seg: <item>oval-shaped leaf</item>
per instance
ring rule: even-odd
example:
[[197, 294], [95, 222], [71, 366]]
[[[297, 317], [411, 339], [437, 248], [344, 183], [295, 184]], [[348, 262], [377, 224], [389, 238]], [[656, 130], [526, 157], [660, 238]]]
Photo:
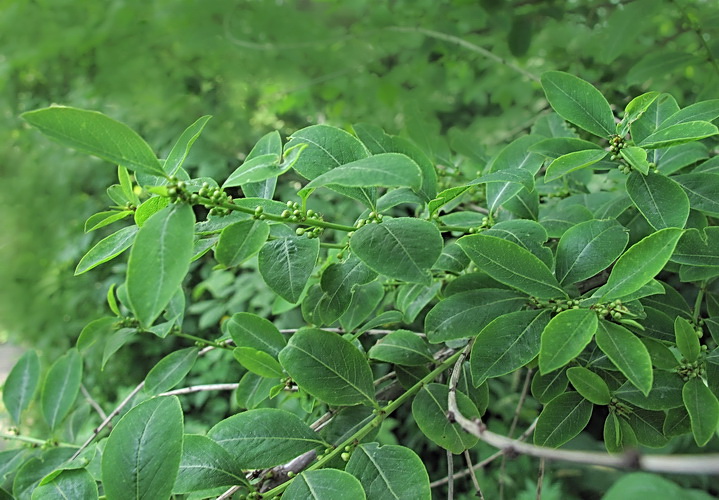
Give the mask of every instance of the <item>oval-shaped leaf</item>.
[[684, 230], [674, 228], [665, 228], [649, 235], [633, 245], [621, 256], [614, 266], [606, 284], [597, 291], [596, 295], [600, 296], [603, 301], [611, 300], [624, 297], [638, 290], [656, 276], [663, 268], [671, 256]]
[[629, 236], [625, 228], [614, 220], [592, 220], [580, 223], [567, 230], [561, 237], [557, 247], [556, 264], [556, 274], [560, 283], [575, 283], [591, 277], [608, 267], [613, 262], [622, 254], [629, 240]]
[[415, 452], [408, 448], [402, 446], [390, 445], [380, 446], [376, 443], [365, 443], [356, 448], [344, 470], [358, 478], [368, 497], [374, 500], [431, 500], [431, 493], [428, 475], [424, 465]]
[[90, 473], [84, 469], [71, 469], [62, 471], [51, 480], [43, 483], [33, 490], [31, 500], [60, 500], [75, 499], [91, 500], [99, 498], [97, 483]]
[[318, 239], [312, 239], [305, 237], [290, 236], [269, 241], [259, 250], [258, 261], [259, 270], [266, 284], [279, 296], [291, 303], [297, 303], [300, 298], [309, 278], [312, 273], [319, 254], [320, 243]]
[[660, 128], [642, 140], [639, 144], [642, 148], [649, 149], [664, 148], [670, 146], [703, 139], [718, 134], [719, 130], [716, 126], [711, 123], [704, 121], [692, 121], [671, 125], [665, 128]]
[[575, 76], [560, 71], [549, 71], [541, 74], [541, 83], [548, 100], [553, 109], [567, 121], [597, 136], [606, 138], [613, 134], [615, 130], [614, 116], [606, 99], [596, 88], [589, 83]]
[[[17, 470], [11, 483], [13, 496], [6, 497], [12, 499], [25, 500], [30, 499], [32, 492], [47, 475], [50, 474], [69, 460], [72, 455], [74, 450], [66, 448], [51, 448], [40, 453], [35, 456], [24, 455], [25, 460], [24, 463], [14, 463]], [[9, 474], [3, 474], [6, 480]], [[11, 459], [11, 464], [15, 461]], [[6, 471], [10, 473], [13, 471]]]
[[706, 266], [719, 267], [719, 227], [714, 226], [704, 228], [703, 233], [696, 229], [691, 229], [687, 230], [679, 241], [675, 250], [671, 258], [673, 262], [695, 266]]
[[564, 393], [568, 385], [568, 380], [564, 369], [562, 369], [543, 376], [538, 370], [534, 375], [531, 386], [531, 393], [541, 404], [546, 404], [560, 394]]
[[231, 267], [239, 265], [254, 255], [260, 250], [267, 239], [270, 231], [268, 223], [262, 220], [250, 219], [232, 224], [228, 226], [221, 232], [219, 241], [215, 249], [215, 257], [218, 262], [226, 267]]
[[[617, 397], [628, 402], [637, 407], [649, 410], [667, 410], [683, 406], [682, 391], [684, 384], [681, 377], [676, 373], [660, 370], [655, 370], [653, 384], [651, 391], [646, 396], [630, 382], [626, 382], [618, 389], [613, 393]], [[676, 359], [673, 364], [676, 365]]]
[[422, 180], [419, 166], [408, 156], [398, 153], [382, 153], [341, 165], [315, 178], [302, 189], [305, 190], [330, 185], [349, 187], [409, 187], [416, 191], [420, 188]]
[[113, 210], [109, 211], [105, 211], [97, 213], [89, 217], [85, 223], [84, 230], [86, 233], [100, 228], [127, 217], [128, 216], [133, 214], [133, 210], [116, 211], [118, 210]]
[[[459, 454], [475, 445], [478, 441], [477, 437], [464, 431], [459, 424], [450, 421], [447, 416], [449, 388], [445, 385], [432, 383], [423, 387], [414, 398], [412, 405], [412, 415], [423, 434], [436, 444], [455, 454]], [[460, 411], [466, 418], [473, 418], [481, 416], [471, 399], [460, 391], [456, 391], [457, 403]]]
[[36, 127], [43, 133], [67, 146], [98, 157], [117, 165], [122, 165], [134, 171], [164, 177], [165, 173], [149, 145], [135, 132], [124, 124], [98, 112], [63, 106], [54, 106], [27, 112], [21, 115], [27, 122]]
[[608, 153], [603, 150], [591, 149], [568, 153], [557, 158], [548, 166], [545, 172], [545, 182], [549, 182], [574, 171], [588, 167], [603, 159]]
[[426, 341], [413, 332], [400, 329], [389, 334], [379, 341], [369, 350], [368, 355], [371, 359], [407, 366], [421, 366], [434, 361], [432, 354]]
[[350, 406], [362, 403], [374, 405], [375, 401], [372, 372], [365, 357], [352, 343], [335, 333], [322, 330], [306, 328], [296, 332], [279, 355], [280, 363], [298, 385], [305, 391], [330, 405]]
[[706, 445], [716, 432], [719, 421], [719, 402], [714, 394], [705, 384], [700, 378], [693, 378], [686, 382], [682, 391], [682, 397], [690, 418], [692, 431], [695, 441], [698, 446], [702, 446]]
[[[487, 169], [490, 175], [503, 171], [510, 171], [525, 170], [534, 178], [544, 162], [543, 156], [530, 150], [533, 145], [542, 140], [541, 136], [529, 135], [516, 139], [499, 152], [493, 159]], [[501, 205], [510, 200], [522, 190], [523, 186], [515, 180], [505, 181], [492, 182], [487, 185], [486, 192], [487, 202], [490, 212], [495, 212]]]
[[539, 416], [534, 433], [534, 445], [556, 448], [567, 442], [578, 435], [587, 425], [591, 416], [593, 404], [576, 392], [567, 392], [558, 396], [546, 405]]
[[562, 367], [578, 356], [591, 341], [597, 329], [598, 321], [596, 313], [589, 309], [570, 309], [560, 313], [550, 320], [541, 335], [541, 349], [539, 353], [539, 365], [541, 374], [545, 374]]
[[378, 224], [366, 224], [354, 233], [350, 240], [350, 248], [368, 267], [383, 275], [403, 281], [429, 284], [431, 280], [430, 270], [441, 254], [443, 246], [443, 240], [439, 231], [435, 225], [427, 221], [413, 218], [394, 218]]
[[3, 390], [3, 402], [14, 423], [20, 425], [20, 416], [23, 410], [27, 408], [34, 396], [38, 386], [40, 374], [40, 366], [39, 359], [35, 351], [30, 350], [25, 353], [16, 363], [8, 375], [4, 383]]
[[280, 378], [285, 376], [281, 366], [275, 358], [263, 351], [248, 347], [238, 347], [233, 350], [233, 355], [238, 362], [249, 371], [264, 377], [275, 378]]
[[570, 367], [566, 373], [569, 380], [577, 391], [583, 397], [592, 403], [598, 405], [608, 405], [611, 401], [611, 394], [609, 388], [604, 380], [599, 375], [584, 367]]
[[631, 199], [648, 222], [657, 230], [670, 227], [684, 228], [689, 215], [690, 205], [688, 197], [679, 184], [662, 174], [651, 172], [647, 175], [634, 171], [627, 177], [626, 189]]
[[82, 358], [76, 349], [72, 349], [55, 361], [46, 374], [42, 389], [41, 402], [43, 415], [49, 427], [53, 430], [66, 417], [79, 393], [82, 378], [83, 364]]
[[183, 414], [178, 398], [173, 396], [150, 399], [138, 405], [125, 414], [110, 433], [102, 457], [102, 481], [107, 500], [148, 499], [170, 498], [181, 460], [183, 441]]
[[365, 284], [375, 279], [377, 275], [353, 254], [345, 262], [332, 264], [325, 269], [321, 276], [320, 285], [324, 293], [319, 306], [322, 321], [327, 324], [333, 324], [349, 307], [355, 287]]
[[208, 433], [208, 437], [215, 441], [228, 452], [237, 466], [242, 469], [253, 469], [271, 467], [282, 464], [308, 451], [325, 445], [324, 441], [306, 424], [296, 415], [280, 409], [266, 408], [244, 412], [234, 415], [217, 423]]
[[190, 493], [225, 486], [248, 484], [245, 476], [241, 469], [226, 450], [207, 436], [186, 434], [183, 440], [183, 447], [179, 470], [173, 489], [173, 493], [178, 494]]
[[266, 352], [275, 358], [286, 344], [286, 340], [274, 324], [268, 320], [259, 316], [249, 313], [242, 312], [234, 314], [231, 318], [224, 323], [223, 326], [232, 338], [236, 346], [241, 347], [249, 347]]
[[596, 333], [596, 343], [612, 362], [627, 378], [637, 388], [646, 396], [651, 389], [653, 382], [653, 373], [650, 355], [645, 345], [635, 335], [625, 328], [615, 323], [601, 320]]
[[687, 361], [691, 363], [697, 360], [701, 351], [701, 346], [697, 335], [696, 330], [690, 322], [684, 318], [680, 317], [675, 317], [674, 328], [677, 348], [681, 354]]
[[307, 470], [296, 477], [282, 495], [283, 500], [335, 500], [341, 498], [364, 500], [366, 496], [361, 483], [353, 476], [347, 472], [335, 469]]
[[454, 294], [440, 301], [430, 310], [425, 318], [425, 332], [430, 343], [438, 343], [461, 338], [466, 338], [476, 335], [495, 318], [504, 314], [520, 309], [527, 301], [527, 297], [511, 290], [489, 289], [471, 290]]
[[99, 265], [112, 259], [123, 252], [132, 245], [138, 230], [138, 226], [130, 226], [119, 230], [101, 240], [88, 251], [79, 262], [74, 273], [76, 276], [88, 271]]
[[534, 255], [515, 243], [501, 238], [480, 234], [461, 237], [457, 242], [473, 262], [482, 270], [498, 281], [531, 295], [541, 298], [548, 299], [567, 296], [546, 264]]
[[629, 165], [633, 169], [640, 172], [644, 175], [648, 175], [650, 170], [650, 166], [647, 160], [647, 152], [644, 148], [632, 146], [621, 148], [620, 155]]
[[188, 270], [193, 253], [194, 239], [194, 214], [190, 205], [174, 204], [152, 215], [139, 230], [131, 251], [128, 263], [126, 285], [129, 305], [135, 316], [143, 326], [149, 327], [162, 312], [181, 284]]
[[549, 311], [535, 310], [517, 311], [503, 314], [484, 327], [476, 338], [471, 354], [470, 363], [473, 383], [476, 388], [487, 379], [513, 372], [533, 360], [540, 351], [540, 337], [549, 320]]
[[197, 347], [192, 347], [175, 351], [167, 355], [152, 368], [146, 377], [144, 389], [150, 394], [158, 394], [170, 390], [182, 381], [193, 366], [197, 357], [199, 350]]
[[223, 188], [239, 186], [246, 183], [262, 181], [266, 179], [278, 176], [290, 168], [284, 169], [280, 168], [280, 155], [271, 153], [258, 156], [248, 159], [229, 176], [222, 186]]

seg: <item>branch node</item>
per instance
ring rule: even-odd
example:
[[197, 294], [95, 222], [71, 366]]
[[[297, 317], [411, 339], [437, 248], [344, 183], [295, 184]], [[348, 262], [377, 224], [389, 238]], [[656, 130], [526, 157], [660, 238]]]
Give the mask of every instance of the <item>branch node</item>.
[[456, 420], [455, 415], [453, 411], [448, 411], [446, 415], [447, 419], [451, 424], [456, 423]]

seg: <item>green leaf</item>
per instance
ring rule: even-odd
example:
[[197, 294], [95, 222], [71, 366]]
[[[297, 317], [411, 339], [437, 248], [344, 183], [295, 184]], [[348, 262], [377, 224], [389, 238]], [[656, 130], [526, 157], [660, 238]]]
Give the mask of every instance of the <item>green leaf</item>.
[[366, 224], [354, 233], [350, 240], [350, 247], [353, 253], [373, 270], [388, 277], [409, 282], [430, 284], [431, 280], [430, 270], [441, 254], [443, 246], [443, 239], [437, 227], [428, 221], [412, 218], [394, 218], [378, 224]]
[[168, 206], [169, 202], [169, 198], [162, 196], [155, 196], [150, 198], [141, 204], [134, 213], [134, 219], [137, 226], [142, 227], [149, 217]]
[[638, 290], [656, 276], [664, 267], [671, 256], [678, 241], [684, 231], [676, 228], [665, 228], [649, 235], [633, 245], [621, 256], [614, 266], [606, 284], [595, 293], [602, 301], [606, 301], [624, 297]]
[[617, 135], [624, 136], [628, 133], [630, 125], [641, 117], [655, 100], [659, 97], [660, 93], [658, 92], [647, 92], [632, 99], [625, 108], [623, 117], [621, 122], [617, 127]]
[[105, 262], [109, 261], [123, 252], [132, 245], [138, 230], [138, 226], [128, 226], [104, 238], [91, 248], [83, 257], [78, 264], [73, 275], [80, 275]]
[[173, 489], [173, 493], [182, 494], [222, 487], [248, 484], [244, 473], [225, 449], [210, 438], [200, 435], [184, 434], [183, 447], [179, 470]]
[[435, 214], [440, 208], [461, 196], [470, 188], [464, 185], [462, 186], [457, 186], [446, 189], [436, 195], [438, 196], [428, 202], [428, 209], [431, 214]]
[[106, 226], [133, 214], [133, 210], [116, 211], [118, 210], [113, 210], [109, 211], [105, 211], [94, 214], [87, 219], [85, 223], [84, 230], [86, 233]]
[[326, 268], [321, 277], [320, 284], [321, 288], [324, 293], [320, 306], [321, 319], [327, 324], [331, 324], [341, 317], [349, 307], [355, 287], [365, 284], [375, 279], [377, 274], [369, 268], [353, 254], [345, 262], [332, 264]]
[[651, 358], [645, 345], [635, 335], [625, 328], [615, 323], [601, 320], [596, 333], [596, 343], [612, 362], [627, 378], [637, 388], [646, 396], [652, 388], [653, 382], [653, 374]]
[[645, 410], [635, 408], [631, 414], [627, 417], [632, 429], [635, 433], [638, 443], [651, 448], [659, 448], [665, 446], [669, 440], [663, 433], [663, 427], [666, 417], [665, 412]]
[[272, 153], [257, 156], [247, 160], [231, 174], [222, 185], [223, 190], [225, 188], [239, 186], [246, 183], [262, 181], [269, 178], [276, 177], [289, 170], [290, 166], [283, 168], [280, 165], [280, 155]]
[[273, 467], [284, 463], [302, 454], [325, 444], [323, 440], [306, 424], [297, 416], [284, 410], [267, 408], [248, 411], [234, 415], [219, 422], [209, 430], [208, 436], [229, 452], [237, 467], [244, 469], [253, 469]]
[[150, 394], [157, 394], [168, 391], [173, 388], [182, 381], [194, 365], [199, 351], [197, 347], [191, 347], [172, 352], [159, 361], [150, 371], [146, 377], [144, 389]]
[[549, 320], [549, 311], [531, 310], [529, 311], [516, 311], [499, 316], [481, 330], [476, 339], [471, 353], [470, 366], [473, 384], [476, 388], [487, 379], [511, 373], [525, 365], [534, 359], [540, 351], [540, 336]]
[[577, 392], [590, 402], [597, 405], [609, 405], [611, 401], [611, 394], [609, 388], [604, 380], [599, 375], [584, 367], [570, 367], [566, 373], [568, 378]]
[[597, 136], [606, 138], [613, 134], [615, 129], [614, 117], [607, 101], [601, 93], [589, 83], [575, 76], [560, 71], [549, 71], [541, 74], [541, 83], [550, 104], [555, 111], [567, 121]]
[[528, 251], [514, 243], [497, 237], [478, 234], [461, 237], [457, 242], [473, 262], [482, 270], [498, 281], [529, 294], [539, 298], [548, 299], [567, 296], [545, 263]]
[[235, 399], [240, 408], [247, 409], [254, 409], [264, 401], [268, 399], [271, 390], [278, 385], [278, 379], [266, 378], [247, 371], [242, 377], [235, 393]]
[[[423, 434], [439, 446], [455, 454], [459, 454], [472, 447], [479, 441], [477, 437], [464, 431], [459, 424], [450, 422], [447, 416], [449, 387], [445, 385], [434, 383], [423, 386], [415, 397], [412, 404], [412, 416]], [[469, 397], [459, 391], [455, 391], [459, 410], [466, 418], [475, 418], [480, 416], [479, 411]]]
[[603, 150], [590, 149], [588, 150], [576, 151], [565, 154], [553, 160], [547, 168], [545, 172], [545, 183], [559, 178], [569, 173], [588, 167], [596, 163], [606, 157], [607, 152]]
[[413, 160], [404, 154], [396, 153], [382, 153], [341, 165], [315, 178], [302, 189], [305, 193], [308, 189], [331, 185], [346, 187], [409, 187], [416, 191], [420, 188], [422, 180], [420, 168]]
[[40, 374], [40, 366], [39, 359], [35, 351], [31, 350], [25, 353], [15, 364], [5, 380], [3, 388], [3, 402], [12, 420], [16, 425], [20, 425], [20, 414], [28, 407], [34, 396], [38, 386]]
[[286, 340], [274, 324], [268, 320], [259, 316], [249, 313], [242, 312], [235, 314], [222, 325], [232, 338], [236, 346], [241, 347], [249, 347], [266, 352], [275, 358], [286, 344]]
[[384, 288], [379, 281], [374, 281], [365, 285], [361, 285], [356, 288], [352, 296], [350, 304], [346, 311], [339, 319], [341, 326], [347, 331], [353, 330], [372, 313], [381, 301], [385, 294]]
[[69, 470], [62, 470], [51, 481], [44, 482], [33, 490], [31, 500], [59, 500], [76, 499], [91, 500], [99, 498], [97, 485], [95, 480], [87, 470], [83, 469], [73, 469]]
[[268, 236], [270, 231], [269, 224], [262, 220], [250, 219], [237, 222], [228, 226], [221, 232], [219, 241], [214, 251], [216, 260], [225, 267], [233, 267], [239, 265], [260, 251]]
[[719, 200], [716, 195], [719, 188], [719, 174], [713, 173], [692, 173], [674, 176], [673, 175], [672, 179], [679, 183], [685, 191], [690, 201], [691, 208], [710, 216], [719, 217]]
[[405, 366], [421, 366], [435, 361], [426, 341], [413, 332], [401, 329], [393, 332], [383, 338], [370, 348], [368, 356], [372, 359]]
[[564, 369], [556, 371], [543, 376], [538, 370], [532, 379], [531, 388], [531, 393], [541, 404], [546, 404], [560, 394], [564, 393], [568, 385], [568, 381]]
[[534, 433], [534, 445], [556, 448], [564, 444], [579, 434], [587, 425], [591, 416], [593, 404], [576, 392], [567, 392], [558, 396], [546, 405], [539, 416]]
[[527, 301], [526, 297], [513, 291], [487, 288], [489, 289], [472, 290], [454, 294], [440, 301], [430, 310], [425, 318], [425, 332], [430, 343], [438, 343], [461, 338], [468, 338], [477, 334], [487, 325], [497, 317], [520, 309]]
[[[503, 171], [510, 171], [525, 170], [533, 177], [540, 169], [544, 160], [541, 155], [531, 152], [530, 147], [543, 139], [539, 136], [531, 135], [518, 138], [503, 149], [494, 157], [487, 170], [490, 175]], [[486, 190], [486, 197], [490, 212], [494, 212], [504, 203], [510, 200], [522, 190], [522, 185], [514, 180], [510, 182], [493, 182], [488, 184]]]
[[705, 384], [700, 378], [693, 378], [686, 382], [682, 391], [682, 397], [690, 418], [692, 431], [695, 441], [698, 446], [702, 446], [706, 445], [716, 432], [719, 421], [719, 402], [714, 394]]
[[341, 498], [364, 500], [366, 496], [361, 483], [353, 476], [347, 472], [335, 469], [322, 469], [320, 470], [312, 470], [303, 472], [293, 479], [290, 485], [281, 496], [285, 500], [335, 500]]
[[96, 156], [117, 165], [122, 165], [137, 172], [165, 177], [165, 173], [149, 145], [135, 132], [125, 125], [99, 112], [63, 106], [55, 106], [22, 113], [22, 118], [48, 136], [71, 148]]
[[671, 258], [673, 262], [695, 266], [706, 266], [719, 267], [719, 227], [713, 226], [704, 228], [703, 233], [695, 229], [691, 229], [687, 230], [679, 241], [675, 250]]
[[630, 146], [621, 149], [620, 156], [634, 169], [640, 172], [644, 175], [648, 175], [650, 170], [650, 166], [647, 160], [647, 151], [644, 149], [639, 147]]
[[41, 400], [42, 411], [46, 422], [50, 428], [54, 430], [68, 414], [79, 392], [82, 378], [83, 360], [76, 349], [71, 349], [55, 361], [46, 374], [42, 389]]
[[689, 200], [681, 186], [670, 178], [658, 173], [651, 173], [644, 175], [635, 171], [630, 173], [627, 179], [626, 188], [631, 199], [652, 227], [658, 230], [669, 227], [684, 228], [689, 215], [690, 207]]
[[139, 231], [132, 248], [128, 262], [126, 283], [129, 307], [143, 326], [148, 327], [157, 319], [181, 284], [188, 270], [193, 253], [194, 233], [194, 215], [191, 206], [175, 204], [170, 206], [151, 216]]
[[291, 303], [297, 303], [312, 273], [319, 254], [320, 243], [318, 239], [311, 239], [304, 236], [299, 237], [290, 236], [266, 242], [259, 252], [258, 261], [259, 270], [265, 283], [279, 296]]
[[170, 176], [175, 175], [182, 166], [189, 153], [192, 146], [199, 137], [207, 123], [212, 118], [209, 114], [201, 117], [188, 127], [183, 132], [173, 146], [166, 159], [163, 165], [163, 170]]
[[277, 360], [266, 352], [249, 347], [238, 347], [233, 350], [233, 354], [236, 360], [246, 369], [251, 372], [264, 377], [273, 378], [280, 378], [284, 377], [284, 373], [280, 365]]
[[31, 498], [31, 493], [47, 475], [51, 473], [68, 461], [72, 455], [74, 450], [66, 448], [52, 448], [31, 457], [22, 464], [18, 464], [17, 471], [13, 479], [11, 475], [12, 471], [8, 471], [8, 475], [3, 474], [3, 483], [9, 478], [11, 480], [13, 496], [8, 498], [20, 500], [27, 500]]
[[614, 220], [592, 220], [580, 223], [567, 230], [561, 237], [557, 246], [556, 265], [556, 275], [561, 283], [575, 283], [590, 278], [606, 268], [622, 254], [629, 240], [629, 236], [625, 228]]
[[674, 328], [676, 339], [676, 344], [680, 353], [688, 362], [692, 363], [697, 360], [701, 351], [700, 343], [694, 326], [688, 321], [681, 317], [676, 317], [674, 324]]
[[83, 328], [77, 340], [76, 346], [80, 353], [84, 354], [89, 348], [102, 338], [108, 337], [115, 329], [115, 326], [118, 320], [118, 317], [103, 317], [92, 321]]
[[666, 128], [672, 125], [699, 120], [709, 122], [711, 122], [719, 116], [719, 99], [713, 99], [694, 103], [676, 112], [667, 118], [661, 123], [660, 128]]
[[528, 170], [520, 169], [508, 169], [497, 171], [483, 175], [479, 178], [473, 180], [466, 184], [466, 186], [471, 186], [480, 184], [501, 183], [509, 183], [520, 184], [529, 190], [533, 189], [535, 184], [534, 179], [534, 174]]
[[539, 363], [540, 373], [545, 374], [562, 367], [578, 356], [591, 341], [597, 329], [598, 322], [597, 315], [592, 309], [570, 309], [560, 313], [551, 319], [541, 335], [541, 349], [539, 353]]
[[646, 149], [651, 149], [662, 148], [694, 141], [706, 138], [718, 134], [719, 130], [715, 125], [705, 121], [691, 121], [660, 128], [641, 141], [638, 145]]
[[365, 443], [356, 448], [345, 468], [346, 471], [359, 479], [368, 497], [373, 500], [431, 500], [431, 493], [428, 474], [422, 461], [416, 453], [410, 449], [402, 446], [390, 445], [380, 446], [376, 443]]
[[[640, 408], [651, 410], [667, 410], [683, 406], [682, 394], [683, 382], [681, 378], [677, 373], [661, 370], [654, 371], [654, 379], [651, 391], [646, 396], [634, 386], [631, 382], [627, 382], [614, 392], [615, 396]], [[676, 360], [675, 358], [672, 368], [676, 366]]]
[[[411, 324], [424, 309], [426, 305], [435, 299], [443, 284], [441, 281], [436, 281], [429, 286], [418, 284], [410, 284], [400, 285], [397, 289], [397, 293], [395, 301], [395, 307], [403, 313], [404, 323]], [[454, 248], [457, 253], [464, 254], [455, 244]], [[468, 264], [470, 260], [465, 258]], [[436, 270], [437, 264], [434, 267]]]
[[372, 372], [365, 357], [352, 343], [335, 333], [316, 329], [305, 328], [300, 330], [293, 335], [287, 345], [279, 354], [280, 363], [300, 388], [329, 405], [350, 406], [362, 403], [375, 405], [375, 401]]
[[641, 472], [635, 472], [624, 475], [618, 479], [606, 493], [601, 500], [651, 499], [661, 500], [668, 500], [680, 498], [684, 498], [689, 499], [688, 492], [680, 487], [675, 483], [658, 475]]
[[139, 404], [123, 416], [111, 432], [102, 455], [102, 480], [107, 500], [146, 499], [170, 498], [178, 472], [182, 454], [183, 442], [183, 414], [178, 397], [172, 396], [154, 398]]
[[[274, 154], [281, 156], [283, 151], [281, 135], [276, 131], [268, 133], [259, 139], [245, 159], [247, 161], [259, 156], [267, 154]], [[277, 181], [277, 177], [271, 177], [262, 181], [244, 184], [241, 189], [246, 197], [256, 197], [270, 199], [273, 197]]]

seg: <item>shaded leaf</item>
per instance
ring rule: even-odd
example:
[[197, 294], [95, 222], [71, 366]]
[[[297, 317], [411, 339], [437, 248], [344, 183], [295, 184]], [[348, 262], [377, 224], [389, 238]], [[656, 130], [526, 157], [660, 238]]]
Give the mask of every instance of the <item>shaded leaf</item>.
[[[448, 400], [449, 388], [445, 385], [432, 383], [422, 387], [415, 397], [412, 404], [412, 416], [423, 434], [435, 443], [455, 454], [459, 454], [472, 447], [478, 442], [478, 438], [466, 432], [456, 423], [451, 423], [447, 416], [448, 408]], [[457, 402], [460, 412], [466, 417], [471, 419], [480, 416], [479, 411], [469, 397], [459, 391], [456, 391]]]
[[645, 346], [635, 335], [625, 328], [615, 323], [601, 320], [596, 333], [596, 343], [612, 362], [627, 378], [637, 388], [646, 396], [652, 388], [653, 376], [651, 358]]
[[578, 356], [591, 341], [597, 329], [598, 322], [597, 315], [592, 309], [569, 309], [558, 314], [549, 321], [541, 335], [541, 349], [539, 353], [539, 365], [541, 374], [545, 374], [562, 367]]
[[31, 350], [23, 354], [13, 367], [4, 382], [3, 391], [3, 402], [14, 423], [19, 426], [21, 413], [28, 407], [34, 396], [38, 386], [40, 374], [40, 366], [39, 359], [35, 351]]
[[41, 405], [44, 418], [50, 428], [54, 430], [68, 414], [79, 392], [82, 378], [83, 366], [83, 360], [76, 349], [71, 349], [55, 361], [46, 374], [41, 393]]
[[173, 493], [178, 494], [195, 492], [223, 486], [241, 485], [248, 484], [244, 473], [225, 449], [210, 438], [200, 435], [186, 434], [183, 439], [182, 455], [178, 474], [173, 489]]
[[306, 237], [291, 236], [268, 241], [259, 252], [258, 261], [259, 270], [266, 284], [279, 296], [293, 304], [298, 302], [302, 293], [313, 270], [319, 254], [320, 243], [318, 239], [310, 239]]
[[534, 433], [534, 445], [556, 448], [567, 442], [578, 435], [587, 425], [591, 416], [593, 404], [576, 392], [567, 392], [558, 396], [546, 405], [539, 416]]

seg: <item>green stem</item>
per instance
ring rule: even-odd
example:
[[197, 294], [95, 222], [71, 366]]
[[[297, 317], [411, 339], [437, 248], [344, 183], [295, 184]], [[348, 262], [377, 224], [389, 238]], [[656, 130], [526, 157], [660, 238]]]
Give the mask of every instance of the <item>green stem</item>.
[[59, 447], [80, 448], [76, 445], [60, 442], [55, 443], [51, 440], [42, 440], [26, 436], [0, 433], [0, 438], [7, 440], [12, 440], [19, 441], [35, 445], [43, 446], [49, 444]]
[[705, 292], [706, 288], [706, 281], [702, 282], [697, 295], [694, 306], [693, 313], [693, 322], [696, 324], [699, 318], [700, 313], [701, 309], [701, 303], [704, 297]]
[[229, 350], [233, 350], [234, 348], [224, 343], [207, 340], [193, 335], [177, 331], [172, 331], [171, 333], [176, 336], [188, 339], [204, 345], [212, 346], [216, 348], [224, 349]]
[[441, 225], [439, 226], [438, 227], [441, 233], [442, 232], [453, 232], [453, 231], [457, 232], [470, 233], [470, 232], [472, 228], [468, 227], [459, 226], [445, 225]]
[[[345, 447], [351, 446], [367, 434], [374, 428], [379, 427], [384, 419], [388, 417], [408, 400], [425, 385], [452, 366], [461, 355], [463, 351], [458, 351], [442, 362], [433, 370], [395, 400], [391, 402], [379, 410], [373, 419], [340, 444], [335, 447], [335, 449], [328, 453], [306, 470], [315, 470], [321, 468], [345, 451]], [[263, 497], [272, 498], [285, 490], [291, 482], [290, 480], [263, 494]]]

